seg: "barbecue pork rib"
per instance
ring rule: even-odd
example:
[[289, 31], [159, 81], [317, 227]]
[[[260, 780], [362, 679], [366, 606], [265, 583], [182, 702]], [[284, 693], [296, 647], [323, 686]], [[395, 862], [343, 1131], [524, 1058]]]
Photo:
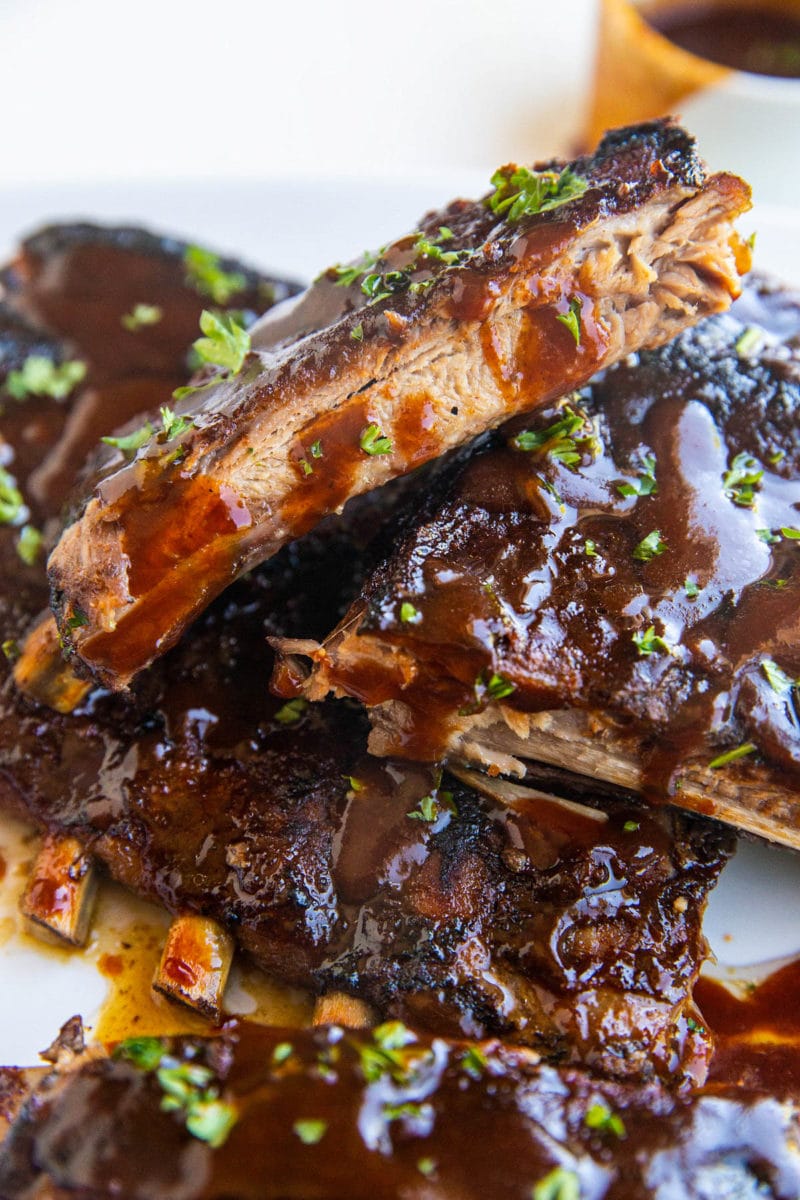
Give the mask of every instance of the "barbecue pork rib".
[[458, 1200], [576, 1198], [587, 1200], [697, 1200], [735, 1196], [740, 1200], [796, 1200], [800, 1187], [796, 1095], [781, 1100], [763, 1091], [727, 1085], [686, 1097], [601, 1079], [580, 1071], [543, 1065], [533, 1053], [492, 1042], [430, 1040], [395, 1022], [358, 1034], [330, 1026], [312, 1031], [268, 1029], [232, 1022], [216, 1040], [136, 1038], [119, 1044], [111, 1057], [81, 1061], [44, 1075], [27, 1100], [0, 1148], [0, 1193], [5, 1200], [175, 1197], [184, 1200], [361, 1200]]
[[739, 289], [739, 272], [750, 254], [731, 229], [733, 219], [750, 205], [748, 187], [730, 174], [705, 178], [691, 138], [677, 126], [660, 122], [610, 133], [594, 154], [569, 164], [547, 163], [538, 173], [507, 167], [497, 174], [492, 201], [456, 202], [426, 217], [418, 230], [348, 268], [330, 268], [303, 296], [254, 328], [251, 350], [235, 373], [229, 347], [224, 348], [227, 375], [211, 378], [178, 405], [190, 425], [177, 439], [152, 438], [131, 457], [119, 452], [102, 457], [81, 504], [50, 558], [49, 571], [61, 638], [76, 654], [76, 666], [113, 690], [124, 687], [140, 669], [173, 644], [187, 624], [231, 580], [342, 506], [345, 501], [444, 453], [523, 408], [532, 409], [585, 382], [597, 369], [645, 345], [658, 345], [704, 315], [724, 309]]
[[[362, 595], [319, 650], [303, 642], [285, 648], [309, 651], [315, 664], [304, 693], [313, 699], [330, 692], [357, 697], [371, 707], [371, 751], [430, 761], [449, 755], [519, 774], [526, 759], [545, 761], [632, 789], [662, 796], [786, 844], [800, 847], [800, 729], [795, 681], [800, 673], [800, 357], [796, 338], [776, 338], [767, 328], [800, 331], [799, 299], [763, 281], [745, 293], [747, 325], [732, 313], [713, 317], [668, 344], [609, 370], [586, 388], [507, 430], [451, 476], [364, 587]], [[291, 686], [296, 664], [289, 660], [277, 683]]]

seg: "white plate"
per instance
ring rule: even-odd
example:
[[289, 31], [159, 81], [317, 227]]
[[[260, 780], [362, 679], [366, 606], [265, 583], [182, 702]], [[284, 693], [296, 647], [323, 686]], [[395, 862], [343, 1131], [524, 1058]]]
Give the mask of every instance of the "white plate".
[[[485, 181], [467, 174], [440, 180], [393, 185], [374, 183], [256, 183], [238, 186], [192, 185], [48, 189], [7, 191], [0, 195], [0, 254], [8, 254], [20, 234], [47, 220], [78, 216], [146, 223], [230, 250], [270, 269], [308, 279], [330, 262], [344, 260], [402, 230], [413, 228], [421, 213], [452, 194], [478, 194]], [[109, 942], [108, 926], [123, 936], [127, 915], [117, 902], [101, 906], [105, 935], [95, 927], [89, 952], [42, 951], [21, 933], [16, 907], [24, 876], [22, 865], [33, 853], [21, 827], [0, 819], [0, 851], [10, 866], [0, 885], [0, 1063], [32, 1064], [66, 1018], [79, 1011], [91, 1024], [104, 1001], [107, 985], [96, 966], [100, 946]], [[705, 928], [721, 969], [741, 974], [747, 965], [779, 960], [800, 952], [800, 854], [744, 842], [711, 898]], [[800, 212], [764, 207], [743, 222], [744, 231], [757, 230], [756, 262], [791, 282], [800, 283]], [[157, 927], [163, 919], [152, 910], [145, 918]], [[139, 905], [136, 918], [142, 921], [144, 910]]]

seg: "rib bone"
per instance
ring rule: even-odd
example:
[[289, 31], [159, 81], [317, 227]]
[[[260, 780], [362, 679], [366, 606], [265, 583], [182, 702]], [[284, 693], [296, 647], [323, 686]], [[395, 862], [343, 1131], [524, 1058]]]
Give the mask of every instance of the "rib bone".
[[20, 908], [31, 933], [44, 940], [82, 946], [87, 939], [96, 896], [98, 874], [91, 858], [75, 838], [47, 835], [36, 859], [25, 891], [20, 903]]
[[178, 917], [171, 924], [153, 983], [153, 989], [170, 1000], [184, 1005], [210, 1019], [219, 1021], [222, 1014], [222, 1000], [233, 957], [234, 943], [230, 935], [213, 919], [192, 914]]

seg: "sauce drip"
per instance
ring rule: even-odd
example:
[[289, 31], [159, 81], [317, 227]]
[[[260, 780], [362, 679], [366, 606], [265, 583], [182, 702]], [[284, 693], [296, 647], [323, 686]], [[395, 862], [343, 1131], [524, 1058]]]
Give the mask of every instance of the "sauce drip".
[[695, 55], [738, 70], [775, 77], [800, 78], [800, 18], [756, 5], [731, 3], [683, 3], [646, 15], [647, 22], [675, 44]]

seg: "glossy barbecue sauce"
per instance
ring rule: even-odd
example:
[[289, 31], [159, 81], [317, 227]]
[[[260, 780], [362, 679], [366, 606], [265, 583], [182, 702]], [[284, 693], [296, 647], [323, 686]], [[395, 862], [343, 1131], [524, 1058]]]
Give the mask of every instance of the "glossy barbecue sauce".
[[697, 56], [739, 70], [764, 75], [788, 78], [800, 78], [800, 19], [789, 11], [781, 12], [755, 5], [723, 2], [718, 4], [698, 3], [673, 5], [647, 15], [648, 23], [677, 45]]

